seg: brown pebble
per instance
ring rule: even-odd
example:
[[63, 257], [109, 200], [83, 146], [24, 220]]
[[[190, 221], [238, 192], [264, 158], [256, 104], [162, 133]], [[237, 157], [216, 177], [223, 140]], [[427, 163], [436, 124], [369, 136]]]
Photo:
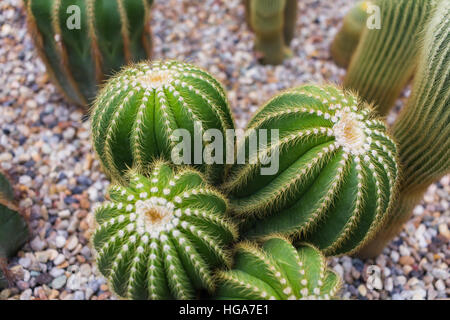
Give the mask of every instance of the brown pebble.
[[414, 259], [410, 256], [403, 256], [399, 259], [399, 263], [402, 265], [410, 265], [414, 264]]

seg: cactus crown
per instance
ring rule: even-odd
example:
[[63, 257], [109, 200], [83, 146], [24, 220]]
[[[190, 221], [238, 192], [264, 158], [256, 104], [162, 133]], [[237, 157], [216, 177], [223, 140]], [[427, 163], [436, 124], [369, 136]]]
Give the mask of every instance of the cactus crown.
[[[93, 145], [106, 173], [115, 180], [122, 181], [123, 173], [130, 167], [143, 170], [151, 164], [153, 160], [161, 157], [170, 161], [178, 143], [174, 135], [175, 129], [185, 129], [190, 135], [188, 141], [190, 146], [195, 146], [196, 127], [199, 123], [203, 130], [216, 129], [222, 133], [224, 150], [226, 141], [227, 129], [235, 128], [224, 90], [221, 85], [206, 72], [189, 64], [173, 61], [157, 61], [152, 63], [143, 63], [128, 67], [111, 79], [99, 94], [91, 112]], [[210, 182], [221, 182], [226, 173], [226, 166], [222, 164], [203, 164], [196, 165], [198, 169], [205, 173]], [[188, 159], [192, 165], [203, 162], [195, 162], [194, 153], [189, 149]], [[200, 146], [202, 155], [208, 143], [200, 136]], [[225, 163], [225, 156], [221, 163]]]
[[[243, 228], [246, 236], [259, 237], [275, 233], [291, 236], [299, 236], [316, 245], [327, 254], [340, 254], [354, 251], [370, 238], [380, 226], [392, 202], [397, 177], [396, 146], [387, 133], [383, 122], [375, 118], [371, 109], [354, 95], [331, 86], [320, 87], [307, 85], [283, 93], [275, 97], [260, 109], [249, 123], [246, 136], [239, 149], [248, 145], [252, 130], [269, 129], [280, 129], [278, 142], [269, 141], [258, 153], [247, 157], [247, 164], [233, 166], [229, 180], [224, 185], [224, 189], [230, 193], [233, 212], [246, 221]], [[270, 154], [279, 154], [279, 171], [274, 175], [260, 175], [261, 161], [255, 162], [253, 158], [263, 159]]]
[[216, 295], [220, 299], [277, 299], [281, 300], [294, 299], [328, 299], [333, 298], [341, 287], [341, 280], [334, 272], [326, 269], [326, 261], [318, 249], [308, 244], [301, 244], [297, 249], [292, 246], [290, 242], [281, 237], [270, 237], [260, 248], [253, 244], [245, 242], [237, 245], [236, 250], [234, 266], [232, 270], [219, 272], [218, 277], [220, 283]]
[[150, 11], [151, 1], [123, 0], [119, 1], [103, 0], [84, 0], [72, 1], [50, 0], [27, 0], [25, 4], [29, 30], [39, 54], [44, 63], [53, 81], [70, 101], [80, 105], [86, 105], [92, 101], [96, 94], [98, 85], [106, 78], [126, 64], [151, 57], [152, 47], [150, 25]]
[[110, 280], [112, 289], [120, 296], [136, 299], [193, 299], [197, 290], [204, 289], [211, 291], [214, 287], [212, 272], [213, 268], [223, 265], [230, 265], [230, 257], [225, 247], [237, 238], [236, 227], [225, 218], [227, 203], [223, 196], [207, 184], [199, 173], [191, 169], [186, 169], [176, 172], [164, 162], [156, 161], [152, 171], [144, 176], [132, 171], [128, 173], [130, 182], [127, 187], [116, 185], [109, 188], [110, 201], [96, 209], [95, 216], [98, 226], [93, 238], [93, 243], [98, 255], [97, 262], [100, 272]]

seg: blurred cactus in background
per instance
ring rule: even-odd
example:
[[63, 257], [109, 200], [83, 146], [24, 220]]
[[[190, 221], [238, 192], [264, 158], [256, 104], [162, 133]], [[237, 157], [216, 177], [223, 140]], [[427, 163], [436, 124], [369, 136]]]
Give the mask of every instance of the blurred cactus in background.
[[153, 1], [143, 0], [25, 0], [27, 14], [28, 28], [40, 57], [43, 61], [51, 78], [68, 100], [79, 105], [85, 106], [93, 100], [102, 81], [118, 70], [124, 65], [151, 57], [152, 48], [152, 39], [150, 27], [150, 7]]
[[343, 20], [343, 25], [335, 37], [331, 46], [331, 55], [336, 64], [344, 68], [348, 67], [352, 56], [355, 51], [360, 39], [362, 33], [366, 27], [367, 11], [369, 1], [361, 1], [354, 6], [346, 15]]
[[[368, 105], [353, 94], [330, 85], [324, 86], [305, 85], [282, 93], [274, 97], [257, 112], [249, 123], [245, 137], [237, 149], [249, 146], [252, 130], [267, 130], [268, 134], [274, 129], [279, 129], [279, 142], [267, 142], [259, 151], [248, 154], [246, 164], [237, 164], [232, 167], [228, 181], [222, 186], [230, 195], [231, 207], [235, 215], [243, 220], [242, 233], [246, 237], [259, 238], [274, 234], [297, 237], [315, 245], [327, 255], [334, 255], [354, 252], [370, 239], [382, 225], [393, 202], [397, 179], [397, 157], [396, 146], [387, 133], [385, 124], [377, 118]], [[279, 169], [275, 175], [261, 175], [260, 168], [268, 155], [279, 154]]]
[[245, 242], [238, 244], [235, 249], [234, 265], [231, 271], [220, 271], [218, 275], [219, 285], [216, 296], [217, 299], [285, 300], [308, 299], [333, 299], [341, 286], [341, 280], [337, 274], [327, 268], [326, 261], [322, 254], [314, 247], [305, 243], [294, 248], [289, 241], [281, 237], [269, 237], [260, 248], [251, 243]]
[[7, 286], [8, 282], [7, 259], [11, 257], [24, 245], [28, 238], [29, 234], [28, 225], [19, 212], [18, 208], [15, 204], [13, 198], [13, 191], [10, 183], [4, 175], [0, 172], [0, 289]]
[[400, 163], [402, 167], [399, 199], [395, 204], [387, 226], [361, 252], [361, 256], [375, 256], [380, 254], [386, 243], [399, 233], [403, 225], [410, 217], [414, 208], [422, 198], [429, 185], [444, 175], [450, 172], [450, 0], [443, 0], [437, 8], [431, 21], [427, 27], [423, 42], [421, 46], [420, 61], [415, 78], [411, 95], [395, 124], [393, 130], [394, 137], [398, 143]]
[[261, 57], [260, 61], [264, 64], [280, 64], [286, 57], [291, 55], [289, 45], [294, 35], [295, 26], [297, 17], [297, 0], [244, 0], [246, 11], [246, 19], [250, 29], [255, 33], [255, 50]]
[[355, 90], [362, 98], [375, 105], [380, 115], [386, 115], [399, 97], [401, 92], [412, 78], [417, 67], [420, 44], [419, 40], [436, 2], [435, 0], [377, 0], [372, 3], [380, 8], [380, 28], [365, 28], [355, 52], [351, 60], [344, 82], [344, 88]]

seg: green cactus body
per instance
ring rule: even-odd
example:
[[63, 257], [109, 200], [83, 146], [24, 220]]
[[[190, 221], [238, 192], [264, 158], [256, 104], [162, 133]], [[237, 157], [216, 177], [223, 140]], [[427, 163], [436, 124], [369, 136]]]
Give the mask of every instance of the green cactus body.
[[8, 283], [7, 278], [6, 262], [8, 258], [14, 256], [19, 249], [24, 245], [28, 238], [29, 234], [28, 225], [19, 212], [17, 207], [14, 203], [13, 196], [13, 191], [9, 182], [4, 175], [0, 173], [0, 289], [6, 287]]
[[203, 137], [199, 137], [197, 128], [201, 126], [203, 131], [210, 129], [218, 130], [223, 138], [223, 150], [226, 150], [227, 130], [235, 127], [223, 87], [206, 72], [189, 64], [172, 61], [164, 62], [142, 63], [125, 69], [108, 82], [98, 96], [91, 114], [94, 148], [102, 163], [105, 172], [114, 179], [121, 180], [123, 173], [129, 167], [145, 169], [154, 159], [161, 157], [172, 161], [173, 152], [179, 151], [177, 146], [181, 138], [174, 139], [173, 135], [176, 129], [184, 129], [190, 136], [189, 161], [185, 161], [195, 166], [204, 173], [211, 182], [219, 182], [223, 180], [227, 170], [225, 151], [220, 163], [209, 164], [205, 159], [195, 159], [195, 145], [199, 145], [202, 154], [207, 153], [209, 143]]
[[[237, 149], [247, 148], [253, 130], [267, 129], [268, 137], [272, 129], [279, 129], [279, 142], [273, 143], [270, 138], [263, 147], [247, 156], [246, 163], [233, 166], [229, 179], [222, 187], [230, 193], [232, 209], [236, 215], [244, 220], [243, 234], [250, 237], [261, 237], [276, 233], [288, 236], [301, 236], [302, 240], [312, 243], [329, 255], [353, 252], [365, 243], [381, 225], [391, 205], [396, 186], [397, 171], [396, 156], [396, 146], [386, 132], [385, 124], [375, 118], [373, 112], [354, 95], [331, 86], [318, 86], [306, 85], [277, 95], [261, 108], [249, 123], [246, 136]], [[261, 175], [261, 162], [268, 154], [279, 154], [279, 171], [274, 175]]]
[[357, 91], [360, 97], [375, 105], [380, 115], [386, 115], [399, 97], [401, 92], [405, 87], [408, 81], [410, 81], [417, 66], [420, 43], [419, 38], [425, 27], [435, 3], [433, 0], [378, 0], [373, 3], [380, 7], [381, 29], [372, 29], [366, 28], [363, 33], [359, 44], [351, 60], [344, 82], [344, 87]]
[[347, 14], [344, 18], [342, 27], [336, 35], [331, 46], [331, 55], [336, 64], [344, 68], [348, 67], [353, 54], [355, 51], [359, 42], [361, 35], [366, 26], [367, 15], [367, 9], [370, 2], [368, 1], [361, 1], [354, 6]]
[[249, 15], [248, 13], [246, 18], [250, 20], [251, 28], [255, 33], [255, 50], [262, 55], [261, 62], [265, 64], [280, 64], [290, 53], [288, 46], [293, 36], [295, 25], [297, 12], [297, 5], [296, 1], [290, 0], [251, 0], [249, 4], [246, 4], [247, 10], [251, 10]]
[[208, 185], [199, 173], [191, 169], [186, 169], [176, 172], [165, 163], [156, 161], [151, 172], [145, 176], [130, 171], [130, 184], [126, 187], [115, 185], [108, 190], [111, 201], [96, 209], [95, 216], [98, 226], [93, 236], [93, 244], [97, 254], [97, 264], [100, 271], [110, 281], [111, 287], [117, 295], [125, 298], [138, 299], [191, 299], [195, 297], [196, 290], [205, 289], [212, 291], [214, 287], [212, 271], [215, 267], [230, 265], [230, 257], [225, 247], [237, 238], [235, 227], [225, 217], [227, 203], [224, 197]]
[[418, 68], [411, 95], [394, 126], [393, 135], [398, 144], [400, 162], [402, 170], [399, 196], [399, 200], [395, 204], [387, 228], [383, 229], [367, 246], [360, 254], [364, 256], [375, 256], [380, 253], [388, 241], [400, 232], [402, 226], [409, 218], [414, 208], [422, 198], [429, 185], [444, 175], [450, 172], [450, 23], [450, 0], [444, 0], [437, 8], [431, 21], [426, 30]]
[[150, 25], [150, 8], [151, 2], [144, 0], [27, 0], [25, 3], [29, 30], [39, 54], [44, 63], [51, 78], [70, 102], [85, 106], [93, 100], [102, 81], [123, 66], [133, 61], [137, 62], [151, 56], [152, 47]]
[[333, 299], [341, 286], [341, 281], [337, 274], [327, 268], [326, 261], [318, 249], [308, 244], [301, 244], [296, 250], [289, 241], [279, 237], [273, 237], [264, 242], [262, 248], [247, 242], [237, 244], [234, 265], [231, 271], [222, 271], [218, 273], [219, 284], [216, 295], [218, 299], [283, 300], [308, 299]]

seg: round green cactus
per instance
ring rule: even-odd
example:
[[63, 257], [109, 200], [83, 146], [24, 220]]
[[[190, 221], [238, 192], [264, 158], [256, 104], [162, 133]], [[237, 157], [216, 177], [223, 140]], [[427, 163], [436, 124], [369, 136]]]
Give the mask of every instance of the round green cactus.
[[[204, 155], [207, 151], [210, 144], [200, 132], [212, 129], [219, 132], [223, 138], [220, 146], [226, 151], [227, 131], [234, 128], [231, 111], [228, 105], [224, 89], [215, 79], [206, 72], [189, 64], [175, 61], [143, 63], [128, 67], [111, 79], [102, 90], [97, 98], [91, 114], [93, 142], [94, 148], [107, 175], [114, 180], [122, 180], [123, 173], [130, 167], [144, 170], [153, 160], [161, 157], [167, 160], [173, 160], [173, 156], [181, 153], [178, 141], [187, 147], [187, 153], [182, 155], [188, 160], [180, 164], [191, 164], [204, 173], [209, 181], [214, 183], [222, 181], [226, 174], [226, 154], [216, 163], [209, 163], [203, 159], [198, 159], [197, 154]], [[187, 134], [187, 138], [175, 136], [179, 129]], [[195, 152], [198, 145], [200, 152]]]
[[214, 287], [212, 271], [216, 267], [230, 265], [230, 255], [225, 248], [237, 238], [236, 227], [225, 218], [227, 203], [223, 196], [207, 184], [199, 173], [191, 169], [186, 169], [176, 172], [164, 162], [156, 162], [151, 172], [144, 176], [133, 171], [129, 172], [130, 183], [127, 187], [116, 185], [109, 188], [109, 195], [112, 200], [96, 209], [95, 216], [98, 226], [93, 236], [93, 245], [97, 253], [97, 264], [100, 271], [110, 282], [115, 293], [121, 297], [135, 299], [194, 299], [197, 290], [205, 289], [211, 291]]
[[[269, 132], [278, 129], [279, 140], [274, 143], [271, 139], [256, 151], [247, 153], [246, 164], [234, 165], [230, 173], [230, 178], [222, 187], [230, 194], [232, 211], [244, 220], [243, 233], [250, 237], [259, 237], [277, 233], [289, 236], [298, 236], [322, 249], [328, 255], [353, 252], [366, 242], [380, 227], [393, 201], [397, 177], [396, 146], [387, 133], [383, 122], [375, 118], [371, 109], [354, 95], [331, 86], [314, 86], [306, 85], [277, 95], [258, 111], [249, 124], [246, 135], [237, 149], [249, 148], [249, 141], [253, 133], [265, 128]], [[273, 175], [263, 175], [261, 169], [266, 157], [279, 154], [279, 170]]]
[[150, 27], [150, 11], [151, 1], [136, 0], [26, 0], [25, 5], [29, 30], [40, 57], [43, 61], [52, 80], [69, 101], [85, 106], [93, 100], [97, 92], [98, 86], [105, 79], [124, 65], [142, 60], [150, 57], [152, 52], [152, 39]]
[[361, 36], [366, 26], [366, 21], [368, 16], [367, 11], [370, 1], [360, 1], [350, 10], [344, 18], [342, 27], [336, 35], [331, 46], [330, 52], [333, 59], [336, 63], [338, 65], [345, 68], [349, 65], [351, 58], [359, 42]]
[[218, 273], [219, 284], [216, 295], [218, 299], [286, 300], [301, 299], [333, 299], [341, 286], [341, 281], [338, 275], [332, 271], [327, 269], [326, 261], [318, 249], [309, 244], [301, 244], [296, 250], [287, 239], [279, 237], [273, 237], [264, 242], [262, 249], [253, 244], [246, 242], [237, 244], [234, 265], [231, 271], [222, 271]]

